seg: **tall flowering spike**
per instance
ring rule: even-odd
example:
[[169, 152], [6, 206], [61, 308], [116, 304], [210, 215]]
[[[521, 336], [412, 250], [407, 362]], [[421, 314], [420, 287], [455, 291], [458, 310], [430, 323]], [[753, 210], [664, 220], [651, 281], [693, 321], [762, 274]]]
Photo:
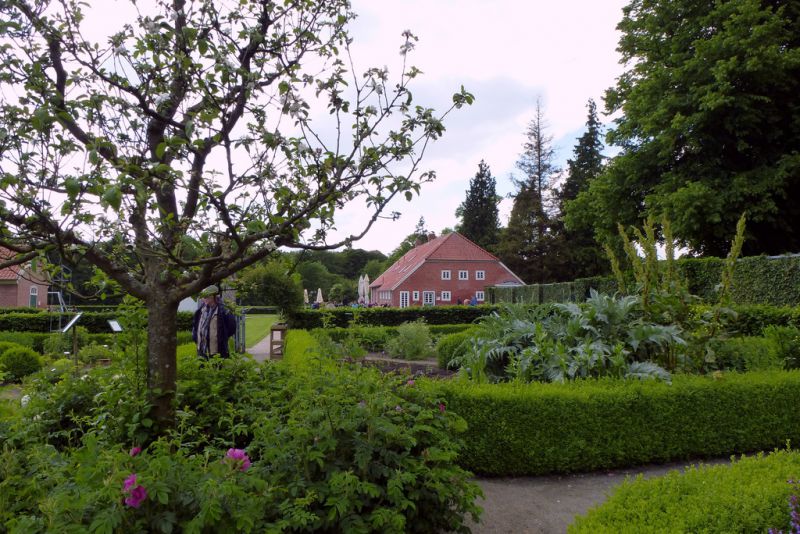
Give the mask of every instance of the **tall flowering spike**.
[[245, 451], [242, 449], [229, 448], [227, 452], [225, 458], [228, 462], [229, 461], [235, 465], [240, 464], [239, 469], [243, 472], [248, 470], [251, 466], [251, 462]]

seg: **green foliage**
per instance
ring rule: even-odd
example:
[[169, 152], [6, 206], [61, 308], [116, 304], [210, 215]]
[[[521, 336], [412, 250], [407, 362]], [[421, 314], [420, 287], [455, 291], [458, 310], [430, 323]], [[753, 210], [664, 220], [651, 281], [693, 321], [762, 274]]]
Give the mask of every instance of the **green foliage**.
[[642, 317], [639, 297], [631, 296], [616, 298], [598, 294], [592, 290], [590, 298], [581, 306], [572, 303], [554, 305], [549, 312], [547, 308], [528, 309], [521, 307], [508, 307], [501, 313], [483, 318], [470, 341], [470, 349], [454, 361], [466, 375], [479, 382], [487, 380], [542, 381], [560, 381], [591, 377], [608, 376], [669, 379], [669, 375], [661, 366], [673, 366], [675, 355], [686, 344], [679, 328], [652, 323]]
[[777, 343], [773, 339], [760, 337], [737, 337], [728, 339], [719, 340], [713, 343], [713, 348], [717, 364], [720, 369], [743, 371], [784, 369], [784, 361], [779, 352]]
[[478, 166], [478, 171], [470, 181], [465, 200], [460, 204], [455, 214], [461, 221], [457, 230], [465, 237], [485, 249], [493, 247], [498, 242], [500, 225], [497, 206], [500, 199], [496, 192], [496, 182], [487, 164], [482, 159]]
[[[329, 336], [332, 341], [341, 342], [348, 339], [352, 339], [362, 347], [370, 352], [379, 352], [386, 349], [386, 344], [392, 339], [397, 337], [399, 327], [367, 326], [353, 326], [346, 328], [325, 328], [324, 333]], [[465, 324], [456, 324], [452, 325], [432, 325], [428, 326], [429, 331], [432, 338], [436, 338], [465, 330], [471, 328], [471, 325]], [[311, 333], [316, 335], [317, 329], [312, 329]]]
[[301, 278], [298, 273], [290, 273], [290, 266], [285, 262], [278, 259], [268, 262], [256, 265], [244, 271], [237, 277], [238, 295], [241, 304], [246, 306], [255, 305], [268, 305], [275, 306], [284, 313], [299, 308], [303, 303], [303, 287]]
[[[289, 327], [293, 329], [309, 329], [324, 327], [335, 327], [344, 328], [349, 327], [357, 314], [359, 325], [382, 326], [398, 326], [406, 322], [412, 322], [422, 318], [429, 325], [469, 324], [477, 319], [498, 309], [498, 307], [489, 305], [479, 305], [477, 306], [437, 306], [394, 308], [384, 308], [380, 307], [360, 309], [340, 308], [321, 310], [299, 310], [289, 316], [288, 321]], [[324, 324], [323, 318], [328, 318], [328, 324]]]
[[101, 360], [110, 360], [113, 356], [113, 351], [106, 346], [95, 344], [91, 344], [79, 349], [78, 356], [79, 361], [89, 364], [93, 364]]
[[[60, 357], [66, 353], [72, 353], [73, 349], [73, 335], [76, 333], [71, 330], [67, 334], [57, 333], [50, 334], [43, 342], [43, 352], [49, 355], [53, 355]], [[77, 345], [79, 350], [88, 344], [88, 330], [84, 327], [80, 326], [76, 326], [77, 338]]]
[[19, 382], [23, 378], [41, 369], [42, 365], [41, 356], [36, 352], [26, 347], [18, 346], [12, 346], [7, 348], [0, 353], [0, 369], [4, 371], [5, 379], [14, 382]]
[[452, 361], [462, 359], [465, 355], [469, 348], [469, 341], [475, 333], [475, 327], [470, 327], [463, 331], [455, 333], [443, 335], [438, 341], [435, 348], [439, 367], [443, 369], [450, 368]]
[[781, 450], [766, 456], [760, 453], [756, 456], [733, 459], [732, 465], [692, 466], [684, 472], [672, 471], [663, 476], [645, 480], [640, 476], [627, 480], [617, 487], [606, 502], [577, 517], [567, 531], [572, 534], [606, 532], [631, 533], [690, 532], [770, 532], [774, 529], [789, 532], [790, 522], [786, 507], [793, 488], [786, 480], [796, 479], [800, 468], [800, 452]]
[[386, 349], [389, 355], [398, 358], [413, 360], [424, 359], [431, 355], [433, 347], [429, 328], [423, 320], [416, 320], [418, 321], [404, 323], [397, 327], [397, 336], [390, 340], [386, 345]]
[[[398, 376], [385, 376], [373, 369], [342, 367], [327, 363], [321, 373], [273, 364], [263, 365], [237, 357], [206, 362], [192, 357], [181, 358], [178, 395], [179, 421], [175, 431], [156, 440], [148, 430], [152, 424], [133, 395], [128, 378], [114, 369], [94, 369], [85, 376], [65, 379], [53, 386], [40, 381], [0, 441], [0, 526], [36, 532], [55, 524], [63, 531], [233, 531], [466, 532], [465, 516], [477, 518], [480, 511], [474, 503], [481, 491], [455, 462], [461, 444], [455, 436], [464, 430], [464, 421], [443, 407], [441, 399]], [[137, 509], [125, 504], [124, 480], [132, 474], [147, 493]], [[230, 447], [242, 450], [253, 464], [248, 467], [225, 458]], [[127, 451], [136, 444], [144, 450], [133, 456]], [[58, 414], [70, 417], [68, 426], [57, 419]]]
[[800, 374], [796, 371], [774, 371], [740, 374], [723, 372], [708, 376], [675, 375], [671, 382], [607, 379], [545, 384], [480, 384], [457, 381], [438, 382], [431, 386], [448, 399], [447, 407], [466, 419], [468, 426], [460, 465], [477, 473], [498, 476], [528, 476], [559, 472], [588, 471], [702, 457], [715, 457], [782, 446], [789, 440], [793, 443], [800, 441], [800, 412], [793, 407], [800, 405]]
[[794, 327], [784, 327], [772, 325], [764, 328], [764, 336], [772, 341], [775, 345], [778, 357], [783, 361], [786, 368], [791, 369], [795, 369], [800, 368], [800, 328]]
[[623, 150], [580, 197], [577, 206], [601, 238], [612, 238], [616, 223], [635, 224], [650, 215], [667, 216], [673, 222], [675, 234], [696, 252], [709, 255], [725, 255], [729, 231], [743, 212], [751, 222], [744, 250], [747, 254], [777, 254], [800, 249], [797, 232], [800, 210], [793, 200], [799, 194], [797, 177], [800, 163], [797, 153], [800, 112], [793, 102], [800, 86], [797, 70], [799, 48], [796, 34], [799, 12], [792, 2], [756, 2], [749, 0], [701, 3], [685, 0], [630, 1], [618, 28], [621, 32], [618, 50], [627, 69], [605, 96], [607, 112], [621, 114], [607, 138]]

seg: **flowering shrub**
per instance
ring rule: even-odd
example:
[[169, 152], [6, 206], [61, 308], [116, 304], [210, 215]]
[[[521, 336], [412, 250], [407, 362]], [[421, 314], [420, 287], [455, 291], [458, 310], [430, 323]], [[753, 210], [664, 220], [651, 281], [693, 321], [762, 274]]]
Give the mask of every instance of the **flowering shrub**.
[[481, 491], [455, 462], [461, 443], [453, 436], [464, 429], [465, 421], [446, 409], [442, 400], [407, 379], [382, 375], [376, 370], [318, 362], [317, 370], [294, 375], [282, 364], [261, 365], [241, 357], [205, 362], [183, 357], [179, 362], [178, 425], [172, 434], [156, 438], [149, 434], [150, 423], [136, 389], [136, 378], [121, 373], [117, 365], [92, 371], [83, 377], [66, 377], [55, 386], [44, 380], [32, 384], [27, 405], [20, 409], [6, 432], [0, 425], [0, 531], [41, 532], [56, 524], [63, 531], [123, 532], [286, 531], [410, 532], [465, 531], [465, 516], [476, 518], [481, 510], [473, 503]]

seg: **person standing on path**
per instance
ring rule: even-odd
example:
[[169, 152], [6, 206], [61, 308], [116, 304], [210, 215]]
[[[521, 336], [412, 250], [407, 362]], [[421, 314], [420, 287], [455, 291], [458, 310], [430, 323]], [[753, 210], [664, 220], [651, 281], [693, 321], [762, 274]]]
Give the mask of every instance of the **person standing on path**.
[[194, 314], [192, 332], [192, 339], [197, 345], [198, 356], [207, 359], [216, 354], [225, 357], [229, 357], [228, 342], [229, 338], [235, 334], [236, 324], [233, 314], [224, 306], [219, 295], [219, 288], [213, 285], [206, 288], [200, 293], [201, 305]]

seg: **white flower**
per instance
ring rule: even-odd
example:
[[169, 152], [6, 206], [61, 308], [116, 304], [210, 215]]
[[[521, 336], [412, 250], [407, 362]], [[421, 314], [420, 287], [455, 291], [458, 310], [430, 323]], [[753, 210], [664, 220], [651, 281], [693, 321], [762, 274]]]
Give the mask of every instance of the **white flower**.
[[159, 28], [155, 21], [151, 19], [147, 18], [143, 21], [142, 25], [146, 32], [151, 33], [157, 32]]
[[89, 378], [88, 375], [89, 374], [86, 374], [82, 375], [80, 379], [83, 381], [87, 380]]
[[124, 44], [125, 43], [121, 43], [115, 47], [114, 50], [115, 55], [126, 55], [128, 51]]
[[30, 395], [25, 395], [20, 399], [20, 403], [22, 407], [25, 407], [30, 401]]
[[40, 414], [36, 414], [32, 419], [33, 421], [37, 421], [41, 420], [41, 416]]

